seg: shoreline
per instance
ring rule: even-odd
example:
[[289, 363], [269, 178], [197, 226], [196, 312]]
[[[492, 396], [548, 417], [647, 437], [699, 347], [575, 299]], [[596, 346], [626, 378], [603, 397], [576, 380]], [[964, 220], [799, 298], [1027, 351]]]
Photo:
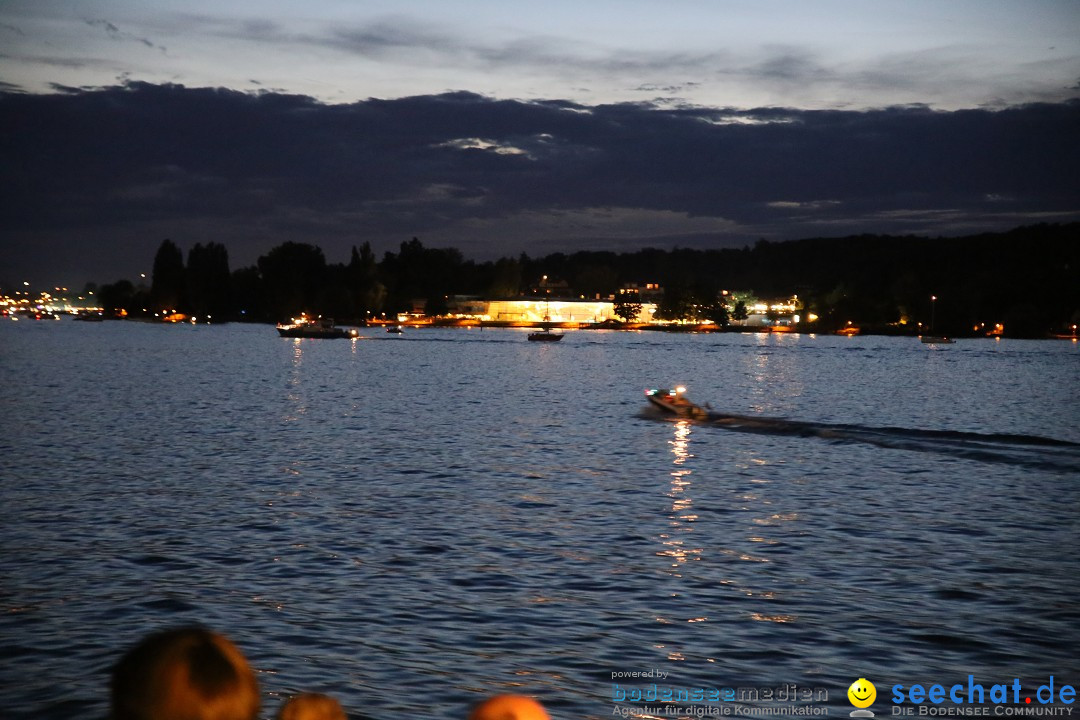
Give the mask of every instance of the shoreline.
[[[357, 322], [348, 320], [337, 324], [341, 327], [366, 328], [441, 329], [553, 329], [576, 331], [657, 332], [693, 334], [720, 334], [727, 333], [780, 335], [867, 336], [920, 338], [920, 334], [901, 327], [877, 326], [830, 330], [816, 329], [805, 324], [782, 326], [753, 326], [731, 325], [719, 327], [711, 323], [628, 323], [609, 321], [593, 323], [496, 320], [482, 320], [471, 318], [425, 318], [402, 321], [374, 320]], [[1061, 340], [1077, 342], [1080, 336], [1062, 333], [1049, 333], [1039, 336], [1017, 336], [1005, 334], [974, 334], [966, 333], [947, 335], [954, 340], [994, 339]], [[102, 317], [103, 321], [122, 321], [151, 324], [174, 325], [189, 325], [188, 321], [172, 323], [153, 318], [141, 317]], [[219, 322], [198, 324], [226, 324], [231, 323], [274, 326], [271, 322], [230, 319]], [[60, 316], [40, 319], [61, 320]]]
[[[354, 325], [361, 328], [400, 327], [410, 329], [438, 328], [521, 329], [535, 329], [550, 328], [559, 330], [657, 332], [696, 334], [710, 334], [737, 333], [741, 334], [859, 336], [904, 337], [918, 339], [921, 335], [903, 328], [877, 327], [861, 327], [848, 330], [817, 330], [805, 325], [783, 326], [747, 326], [733, 325], [719, 327], [711, 323], [620, 323], [607, 321], [599, 323], [509, 321], [464, 319], [436, 319], [396, 322], [373, 321]], [[954, 339], [990, 339], [1077, 340], [1076, 335], [1050, 334], [1034, 337], [991, 334], [957, 334], [947, 336]]]

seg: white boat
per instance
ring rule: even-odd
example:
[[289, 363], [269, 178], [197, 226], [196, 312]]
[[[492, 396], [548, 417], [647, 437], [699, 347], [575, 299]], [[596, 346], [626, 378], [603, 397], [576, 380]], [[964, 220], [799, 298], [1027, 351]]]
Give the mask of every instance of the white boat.
[[294, 318], [290, 324], [278, 324], [277, 329], [280, 336], [292, 338], [354, 338], [358, 336], [358, 330], [352, 329], [338, 328], [332, 318], [322, 318], [312, 319], [303, 314], [299, 318]]
[[645, 391], [646, 398], [654, 406], [665, 412], [682, 417], [694, 419], [704, 419], [709, 415], [706, 409], [691, 402], [685, 397], [686, 387], [680, 386], [673, 389], [649, 389]]

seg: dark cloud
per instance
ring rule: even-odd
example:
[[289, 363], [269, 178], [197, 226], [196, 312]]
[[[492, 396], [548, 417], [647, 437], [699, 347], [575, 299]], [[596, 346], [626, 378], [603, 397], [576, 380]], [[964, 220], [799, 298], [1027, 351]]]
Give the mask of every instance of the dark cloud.
[[9, 273], [79, 272], [55, 278], [65, 282], [144, 271], [163, 237], [185, 246], [214, 240], [231, 248], [234, 266], [247, 264], [284, 239], [322, 245], [331, 260], [344, 261], [350, 246], [367, 240], [386, 250], [415, 235], [432, 245], [453, 245], [478, 258], [590, 247], [627, 250], [645, 246], [705, 246], [865, 232], [959, 234], [1036, 222], [1080, 219], [1080, 150], [1075, 141], [1080, 102], [952, 112], [905, 106], [865, 112], [674, 107], [645, 103], [587, 106], [562, 101], [530, 102], [495, 100], [464, 92], [330, 106], [296, 95], [135, 84], [49, 95], [0, 94], [0, 236]]
[[86, 25], [103, 30], [111, 40], [122, 42], [134, 42], [149, 48], [161, 50], [163, 52], [167, 51], [165, 47], [158, 45], [146, 38], [122, 31], [115, 24], [103, 19], [89, 19], [84, 21]]
[[755, 65], [740, 69], [741, 73], [767, 81], [773, 81], [781, 83], [835, 82], [837, 78], [835, 73], [819, 63], [814, 54], [798, 48], [772, 48], [769, 56]]
[[[804, 107], [865, 107], [921, 100], [942, 107], [977, 106], [1003, 98], [1008, 106], [1023, 102], [1059, 102], [1072, 96], [1064, 85], [1071, 81], [1078, 63], [1077, 56], [1065, 55], [1048, 60], [998, 66], [984, 48], [955, 45], [889, 53], [883, 51], [861, 61], [840, 60], [833, 47], [816, 42], [732, 48], [720, 45], [689, 45], [677, 51], [649, 48], [626, 38], [621, 45], [610, 38], [583, 39], [508, 30], [485, 34], [482, 23], [438, 23], [399, 11], [359, 21], [284, 23], [261, 17], [174, 14], [166, 21], [172, 37], [210, 36], [213, 41], [243, 42], [279, 56], [331, 58], [336, 67], [359, 67], [358, 72], [375, 74], [384, 80], [377, 92], [399, 96], [418, 88], [466, 86], [480, 88], [503, 84], [512, 72], [514, 93], [535, 96], [545, 87], [580, 93], [577, 98], [630, 98], [629, 92], [656, 92], [668, 106], [686, 102], [754, 104], [783, 104]], [[321, 87], [318, 80], [305, 76], [305, 91], [340, 100], [342, 87]], [[255, 73], [249, 68], [230, 82]], [[986, 73], [992, 63], [997, 72]]]
[[434, 25], [402, 18], [391, 20], [382, 20], [361, 26], [337, 29], [324, 38], [306, 38], [312, 44], [326, 44], [349, 52], [368, 57], [383, 57], [389, 54], [411, 53], [415, 52], [449, 54], [475, 53], [475, 49], [468, 48], [460, 39]]

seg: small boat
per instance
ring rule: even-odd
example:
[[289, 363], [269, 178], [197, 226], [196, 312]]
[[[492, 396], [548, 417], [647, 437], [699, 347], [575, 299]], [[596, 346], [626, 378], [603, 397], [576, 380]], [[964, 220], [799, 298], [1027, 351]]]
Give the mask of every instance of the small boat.
[[386, 328], [386, 332], [392, 334], [403, 334], [403, 328], [399, 326], [391, 326]]
[[546, 329], [541, 331], [528, 334], [528, 341], [555, 342], [562, 340], [564, 336], [563, 334], [550, 332], [550, 331]]
[[685, 396], [686, 387], [680, 386], [673, 389], [649, 389], [645, 391], [646, 398], [651, 404], [665, 412], [682, 417], [696, 419], [705, 419], [708, 415], [707, 410], [689, 401]]
[[528, 334], [528, 341], [551, 342], [556, 342], [562, 340], [564, 335], [560, 333], [555, 333], [551, 332], [550, 303], [546, 300], [545, 307], [545, 313], [543, 321], [541, 325], [542, 330]]
[[934, 313], [936, 302], [938, 298], [935, 294], [930, 297], [931, 303], [931, 317], [930, 321], [929, 334], [920, 335], [920, 339], [923, 344], [951, 344], [955, 341], [946, 336], [933, 334], [934, 329], [935, 315]]
[[294, 318], [291, 324], [278, 324], [277, 329], [281, 337], [296, 338], [354, 338], [358, 336], [358, 330], [352, 329], [338, 328], [332, 318], [322, 318], [312, 319], [303, 315], [298, 318]]

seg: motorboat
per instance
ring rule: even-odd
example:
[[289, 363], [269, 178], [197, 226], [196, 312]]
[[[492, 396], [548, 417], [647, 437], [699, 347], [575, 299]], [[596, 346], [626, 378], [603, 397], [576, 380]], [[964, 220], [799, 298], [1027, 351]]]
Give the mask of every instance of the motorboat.
[[391, 326], [386, 328], [386, 332], [390, 334], [403, 334], [403, 328], [400, 326]]
[[645, 391], [646, 398], [654, 406], [665, 412], [681, 417], [695, 419], [704, 419], [709, 415], [706, 409], [688, 400], [685, 395], [686, 388], [681, 385], [672, 389], [649, 389]]
[[332, 318], [309, 318], [302, 314], [299, 318], [294, 318], [290, 324], [278, 324], [277, 329], [281, 337], [296, 338], [356, 338], [359, 332], [355, 329], [348, 329], [337, 327]]

